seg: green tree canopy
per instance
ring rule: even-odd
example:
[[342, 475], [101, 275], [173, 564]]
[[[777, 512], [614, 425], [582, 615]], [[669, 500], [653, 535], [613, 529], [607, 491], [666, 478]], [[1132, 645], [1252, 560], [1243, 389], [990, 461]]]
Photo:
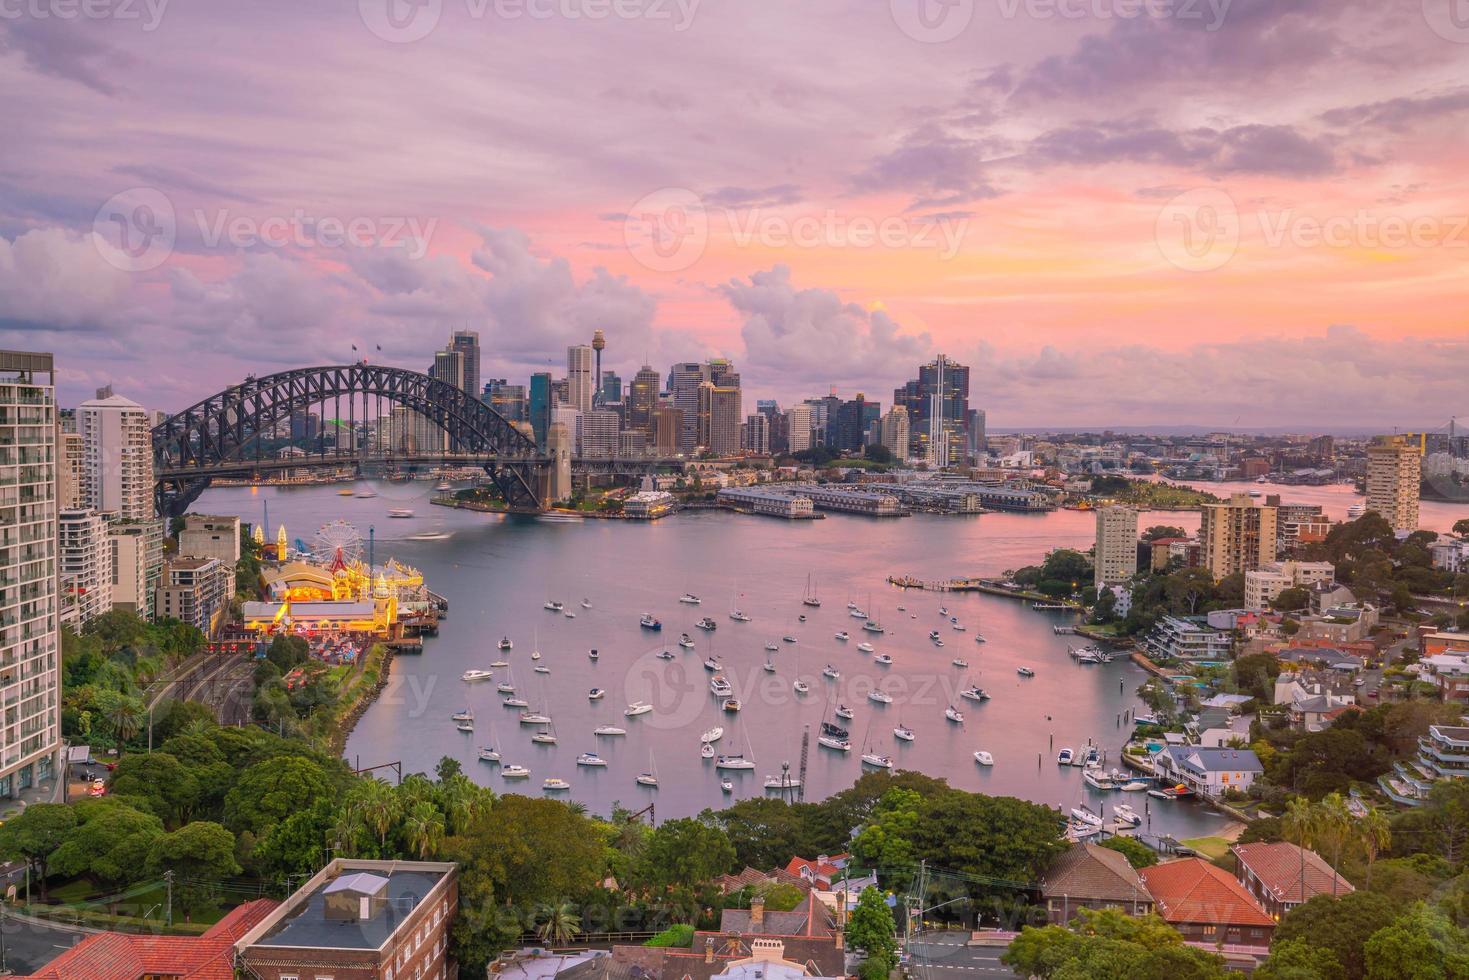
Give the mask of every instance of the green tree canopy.
[[1184, 945], [1181, 935], [1156, 916], [1130, 917], [1117, 910], [1081, 909], [1070, 926], [1025, 927], [1000, 959], [1019, 975], [1055, 980], [1134, 980], [1138, 977], [1181, 980], [1221, 980], [1229, 976], [1220, 957]]
[[1126, 856], [1130, 865], [1136, 869], [1149, 867], [1158, 863], [1158, 856], [1151, 848], [1134, 838], [1125, 836], [1114, 836], [1101, 842], [1099, 846], [1115, 850]]
[[308, 759], [299, 757], [285, 757], [254, 764], [245, 769], [225, 797], [224, 824], [236, 831], [247, 831], [259, 836], [309, 802], [332, 793], [332, 779], [322, 766]]
[[1469, 934], [1456, 926], [1441, 909], [1419, 903], [1398, 919], [1373, 934], [1365, 943], [1366, 980], [1457, 980], [1469, 976]]
[[39, 881], [41, 901], [47, 900], [47, 878], [50, 859], [77, 827], [77, 816], [70, 806], [62, 804], [40, 803], [29, 806], [17, 816], [8, 820], [0, 828], [0, 856], [8, 860], [22, 860], [28, 862]]
[[195, 821], [157, 839], [150, 850], [146, 866], [149, 876], [160, 876], [171, 871], [175, 877], [175, 892], [186, 914], [200, 908], [213, 899], [219, 878], [239, 874], [241, 869], [234, 856], [235, 836], [222, 826], [211, 821]]
[[869, 961], [874, 961], [885, 966], [884, 976], [895, 964], [897, 945], [894, 920], [881, 892], [877, 888], [870, 886], [863, 890], [847, 921], [845, 934], [848, 945], [865, 952]]
[[1364, 944], [1369, 937], [1395, 920], [1401, 908], [1384, 896], [1369, 892], [1356, 892], [1337, 898], [1320, 894], [1288, 913], [1275, 930], [1274, 944], [1298, 940], [1317, 948], [1330, 951], [1342, 968], [1347, 980], [1362, 980], [1366, 970]]
[[51, 856], [51, 868], [65, 876], [88, 875], [106, 888], [121, 888], [145, 878], [145, 866], [153, 845], [164, 833], [162, 821], [154, 814], [141, 811], [120, 802], [116, 796], [80, 801], [74, 807], [79, 823]]

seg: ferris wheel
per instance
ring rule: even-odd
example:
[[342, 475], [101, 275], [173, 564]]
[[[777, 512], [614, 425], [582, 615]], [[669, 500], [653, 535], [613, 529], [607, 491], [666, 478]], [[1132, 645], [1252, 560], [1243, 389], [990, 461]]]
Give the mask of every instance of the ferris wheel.
[[363, 552], [362, 535], [352, 523], [338, 519], [323, 525], [318, 529], [313, 539], [311, 553], [314, 560], [323, 565], [327, 565], [337, 561], [338, 557], [346, 564], [361, 560]]

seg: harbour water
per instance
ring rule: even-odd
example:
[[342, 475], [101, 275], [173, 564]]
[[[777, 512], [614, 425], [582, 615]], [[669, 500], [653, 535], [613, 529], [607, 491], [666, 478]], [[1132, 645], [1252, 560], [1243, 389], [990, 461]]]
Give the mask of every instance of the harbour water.
[[[864, 746], [893, 758], [896, 766], [943, 777], [961, 789], [1016, 796], [1068, 809], [1082, 802], [1148, 804], [1150, 832], [1187, 837], [1215, 831], [1226, 821], [1205, 807], [1127, 793], [1097, 794], [1082, 783], [1080, 769], [1056, 766], [1059, 749], [1098, 743], [1115, 763], [1144, 673], [1124, 658], [1100, 666], [1078, 666], [1052, 626], [1073, 621], [1071, 614], [1038, 612], [1015, 600], [981, 595], [904, 591], [885, 585], [888, 574], [907, 574], [923, 580], [994, 574], [1038, 561], [1051, 547], [1090, 547], [1095, 517], [1087, 512], [875, 519], [837, 515], [810, 523], [707, 512], [688, 512], [659, 522], [507, 518], [432, 506], [430, 484], [377, 484], [375, 499], [343, 498], [334, 487], [212, 489], [195, 508], [260, 521], [268, 503], [270, 528], [284, 522], [293, 541], [340, 517], [373, 532], [378, 562], [392, 556], [421, 568], [430, 587], [450, 600], [450, 613], [421, 655], [397, 657], [390, 686], [361, 719], [346, 746], [347, 759], [364, 766], [401, 761], [404, 771], [429, 771], [444, 754], [456, 758], [473, 778], [500, 791], [537, 793], [548, 776], [570, 781], [568, 797], [606, 814], [615, 800], [635, 809], [655, 802], [659, 818], [687, 815], [763, 793], [764, 778], [799, 766], [801, 731], [811, 726], [806, 799], [818, 799], [847, 787], [859, 776]], [[551, 716], [557, 745], [536, 745], [495, 686], [512, 677], [521, 697]], [[735, 792], [723, 794], [713, 761], [700, 759], [700, 734], [719, 725], [725, 732], [715, 749], [753, 758], [754, 770], [729, 773]], [[716, 655], [744, 708], [727, 714], [709, 691], [704, 659]], [[512, 783], [477, 758], [479, 746], [493, 743], [507, 764], [529, 767], [530, 779]], [[817, 747], [821, 721], [835, 721], [852, 733], [849, 754]], [[867, 634], [846, 607], [851, 600], [882, 621], [886, 635]], [[461, 673], [507, 659], [489, 682], [464, 683]], [[459, 733], [450, 715], [468, 706], [475, 715], [473, 734]], [[992, 695], [984, 704], [960, 699], [957, 692], [972, 683]], [[610, 763], [600, 770], [576, 766], [582, 752], [596, 752]], [[801, 605], [809, 574], [822, 601], [819, 610]], [[638, 699], [655, 705], [650, 714], [624, 718], [624, 707]], [[1180, 522], [1181, 514], [1143, 514], [1143, 525]], [[592, 729], [606, 724], [627, 729], [624, 737], [596, 738]], [[663, 621], [661, 634], [639, 628], [644, 612]], [[896, 741], [892, 730], [902, 722], [917, 735], [912, 743]], [[658, 788], [637, 786], [636, 776], [655, 769]], [[866, 698], [875, 685], [894, 699], [884, 706]], [[944, 718], [951, 703], [967, 717], [961, 726]], [[850, 722], [832, 718], [838, 702], [854, 710]], [[548, 600], [561, 601], [574, 618], [542, 608]], [[388, 519], [389, 508], [412, 508], [412, 519]], [[992, 768], [975, 763], [978, 749], [994, 755]], [[713, 634], [694, 626], [705, 615], [718, 624]], [[791, 690], [797, 675], [811, 686], [807, 696]], [[684, 631], [696, 641], [692, 651], [677, 645]], [[703, 599], [698, 606], [678, 602], [686, 591]], [[436, 540], [411, 540], [427, 531], [449, 534]], [[503, 635], [515, 644], [507, 655], [496, 648]], [[763, 671], [769, 641], [776, 672]], [[606, 689], [604, 700], [587, 699], [592, 687]], [[873, 662], [883, 652], [895, 660], [889, 668]], [[821, 674], [828, 663], [841, 674], [835, 681]], [[955, 631], [940, 606], [967, 628]], [[873, 655], [856, 650], [863, 640], [874, 643]], [[1019, 665], [1035, 669], [1032, 679], [1017, 675]], [[729, 619], [736, 605], [751, 622]]]

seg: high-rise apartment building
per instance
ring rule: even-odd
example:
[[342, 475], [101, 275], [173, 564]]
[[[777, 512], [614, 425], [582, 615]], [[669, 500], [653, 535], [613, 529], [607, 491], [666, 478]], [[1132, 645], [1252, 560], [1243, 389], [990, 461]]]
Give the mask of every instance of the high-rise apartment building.
[[567, 348], [567, 393], [566, 402], [572, 407], [584, 413], [589, 412], [592, 408], [596, 391], [595, 382], [595, 361], [593, 348], [588, 345], [574, 345]]
[[769, 417], [762, 412], [747, 416], [743, 429], [742, 441], [744, 451], [751, 453], [765, 455], [770, 452], [770, 426]]
[[653, 447], [656, 455], [663, 456], [675, 455], [682, 451], [680, 447], [683, 436], [683, 414], [681, 410], [670, 405], [659, 405], [653, 409]]
[[241, 524], [239, 517], [234, 515], [220, 516], [189, 513], [184, 516], [184, 526], [179, 533], [178, 554], [185, 557], [218, 558], [233, 570], [241, 558], [240, 530]]
[[1380, 436], [1367, 447], [1366, 510], [1378, 512], [1395, 530], [1412, 532], [1418, 529], [1422, 457], [1419, 446], [1408, 438], [1401, 436]]
[[113, 580], [112, 551], [108, 522], [94, 511], [87, 509], [62, 509], [59, 513], [59, 560], [62, 619], [78, 631], [89, 621], [113, 609], [112, 584]]
[[660, 382], [659, 375], [649, 365], [643, 365], [635, 375], [629, 387], [627, 395], [627, 404], [626, 429], [638, 430], [653, 434], [653, 411], [657, 404]]
[[462, 358], [461, 375], [461, 388], [473, 396], [481, 391], [481, 355], [478, 331], [461, 330], [452, 332], [449, 348], [459, 352]]
[[1104, 506], [1097, 509], [1094, 566], [1094, 584], [1098, 590], [1108, 586], [1123, 584], [1132, 579], [1138, 571], [1138, 512], [1133, 508], [1122, 506]]
[[741, 397], [741, 390], [737, 387], [721, 387], [706, 383], [699, 389], [698, 432], [697, 444], [717, 456], [733, 455], [740, 451]]
[[64, 429], [58, 435], [58, 505], [64, 509], [78, 509], [83, 507], [83, 494], [84, 446], [81, 435], [74, 430], [68, 431]]
[[620, 442], [621, 420], [617, 412], [599, 408], [580, 416], [579, 453], [585, 457], [606, 459], [611, 458], [617, 454]]
[[899, 461], [906, 459], [910, 446], [910, 430], [907, 410], [902, 406], [894, 406], [882, 419], [879, 434], [879, 442]]
[[811, 449], [814, 444], [813, 433], [815, 428], [812, 407], [809, 403], [793, 405], [786, 414], [788, 421], [787, 443], [790, 452], [798, 452]]
[[57, 420], [53, 360], [51, 354], [0, 351], [0, 538], [0, 694], [6, 707], [0, 731], [0, 797], [9, 797], [57, 774], [60, 720], [60, 677], [57, 473]]
[[1246, 493], [1235, 493], [1228, 502], [1203, 505], [1199, 538], [1203, 554], [1203, 563], [1216, 580], [1238, 573], [1243, 573], [1275, 560], [1277, 540], [1277, 510], [1275, 506], [1258, 504]]
[[234, 590], [234, 569], [216, 558], [175, 557], [164, 564], [162, 579], [155, 598], [157, 618], [175, 619], [195, 627], [209, 637], [227, 614]]
[[154, 516], [153, 449], [148, 415], [137, 403], [116, 394], [109, 387], [98, 390], [96, 398], [82, 403], [77, 410], [78, 429], [83, 441], [82, 486], [82, 505], [97, 512], [113, 512], [126, 520], [151, 520]]

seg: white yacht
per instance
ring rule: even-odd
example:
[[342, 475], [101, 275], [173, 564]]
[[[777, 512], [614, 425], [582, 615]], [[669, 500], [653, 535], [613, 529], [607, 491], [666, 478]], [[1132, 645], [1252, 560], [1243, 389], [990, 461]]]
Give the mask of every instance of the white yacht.
[[885, 666], [890, 666], [893, 662], [893, 658], [887, 654], [881, 654], [875, 657], [874, 662], [877, 664]]
[[549, 667], [544, 665], [538, 665], [533, 668], [535, 673], [544, 674], [548, 674], [552, 672]]
[[851, 743], [849, 739], [833, 735], [823, 734], [818, 736], [818, 742], [820, 746], [837, 751], [845, 753], [850, 752], [851, 748]]
[[835, 680], [840, 678], [840, 672], [830, 664], [829, 664], [824, 667], [822, 672], [825, 677]]
[[729, 615], [729, 617], [732, 621], [741, 622], [751, 622], [752, 618], [741, 610], [733, 610]]
[[945, 716], [947, 720], [957, 723], [964, 723], [964, 717], [963, 712], [951, 705], [945, 709]]
[[451, 716], [451, 720], [458, 722], [465, 721], [473, 722], [474, 716], [472, 710], [467, 708], [454, 712]]
[[721, 674], [716, 674], [709, 680], [709, 688], [712, 695], [721, 698], [727, 698], [733, 695], [733, 687], [725, 677]]
[[696, 605], [701, 604], [701, 599], [697, 596], [690, 593], [685, 593], [679, 598], [679, 602], [687, 604]]
[[788, 775], [767, 775], [764, 780], [764, 789], [771, 790], [800, 789], [801, 779]]
[[515, 779], [526, 778], [530, 776], [530, 770], [522, 766], [513, 764], [501, 768], [500, 775], [505, 779]]
[[558, 612], [563, 611], [564, 605], [561, 601], [549, 600], [542, 605], [545, 610]]
[[480, 761], [498, 764], [501, 757], [499, 751], [492, 746], [484, 746], [479, 749], [478, 756]]
[[977, 702], [981, 702], [991, 699], [986, 691], [980, 688], [971, 686], [960, 691], [960, 696], [966, 699]]
[[507, 637], [502, 637], [501, 641], [497, 644], [498, 649], [502, 651], [509, 651], [513, 649], [513, 642]]
[[835, 633], [834, 638], [839, 641], [844, 642], [849, 641], [850, 637], [846, 631], [842, 631]]
[[854, 718], [854, 711], [844, 704], [839, 704], [834, 710], [834, 714], [838, 717], [850, 720]]
[[701, 743], [712, 743], [721, 739], [724, 734], [724, 729], [717, 726], [704, 732], [700, 737]]
[[960, 668], [968, 668], [969, 665], [968, 661], [962, 658], [954, 658], [951, 662], [952, 666]]
[[796, 680], [793, 685], [793, 689], [795, 693], [803, 695], [809, 693], [809, 684], [803, 680]]
[[695, 645], [695, 641], [687, 633], [683, 633], [678, 642], [679, 646], [686, 649], [693, 649]]
[[891, 757], [874, 752], [866, 752], [861, 757], [861, 761], [863, 765], [888, 770], [893, 769], [893, 761]]
[[608, 765], [607, 761], [595, 753], [589, 752], [585, 752], [577, 756], [576, 761], [576, 765], [583, 767], [605, 767]]
[[901, 724], [893, 729], [894, 736], [903, 741], [912, 742], [915, 738], [914, 732], [909, 728]]
[[1119, 823], [1134, 827], [1139, 826], [1142, 822], [1142, 817], [1129, 805], [1124, 803], [1116, 805], [1112, 808], [1113, 817]]
[[624, 713], [625, 717], [633, 717], [652, 712], [654, 710], [652, 705], [646, 702], [637, 701], [630, 704], [625, 708]]
[[599, 737], [611, 737], [624, 736], [627, 734], [625, 729], [614, 726], [600, 726], [595, 728], [593, 734]]
[[461, 673], [461, 680], [470, 683], [492, 679], [493, 674], [490, 670], [476, 669], [471, 669]]
[[875, 648], [872, 644], [864, 641], [859, 643], [856, 648], [858, 650], [864, 653], [873, 653]]
[[590, 700], [600, 700], [604, 698], [606, 693], [604, 689], [594, 687], [589, 691], [588, 698]]
[[753, 770], [755, 766], [754, 762], [741, 754], [733, 754], [731, 755], [721, 755], [716, 758], [716, 769], [725, 770]]
[[764, 650], [768, 652], [774, 652], [779, 650], [780, 648], [774, 641], [765, 643]]
[[878, 689], [874, 689], [867, 694], [868, 699], [874, 702], [885, 704], [893, 703], [893, 697]]
[[502, 705], [508, 708], [525, 708], [529, 706], [527, 700], [519, 697], [511, 697], [503, 700]]
[[523, 725], [546, 725], [550, 724], [551, 720], [549, 716], [539, 712], [529, 711], [523, 711], [518, 715], [519, 723]]
[[715, 751], [711, 743], [705, 742], [700, 745], [700, 757], [703, 759], [710, 759], [714, 757]]
[[540, 744], [553, 745], [557, 743], [557, 738], [550, 730], [543, 730], [533, 735], [531, 739], [532, 743]]
[[508, 667], [508, 661], [501, 659], [490, 662], [492, 663], [489, 665], [493, 668], [503, 668]]
[[565, 791], [570, 790], [571, 784], [565, 780], [558, 777], [551, 777], [543, 780], [543, 790], [548, 791]]
[[986, 767], [994, 765], [994, 758], [988, 751], [980, 750], [974, 753], [974, 757], [977, 763]]

